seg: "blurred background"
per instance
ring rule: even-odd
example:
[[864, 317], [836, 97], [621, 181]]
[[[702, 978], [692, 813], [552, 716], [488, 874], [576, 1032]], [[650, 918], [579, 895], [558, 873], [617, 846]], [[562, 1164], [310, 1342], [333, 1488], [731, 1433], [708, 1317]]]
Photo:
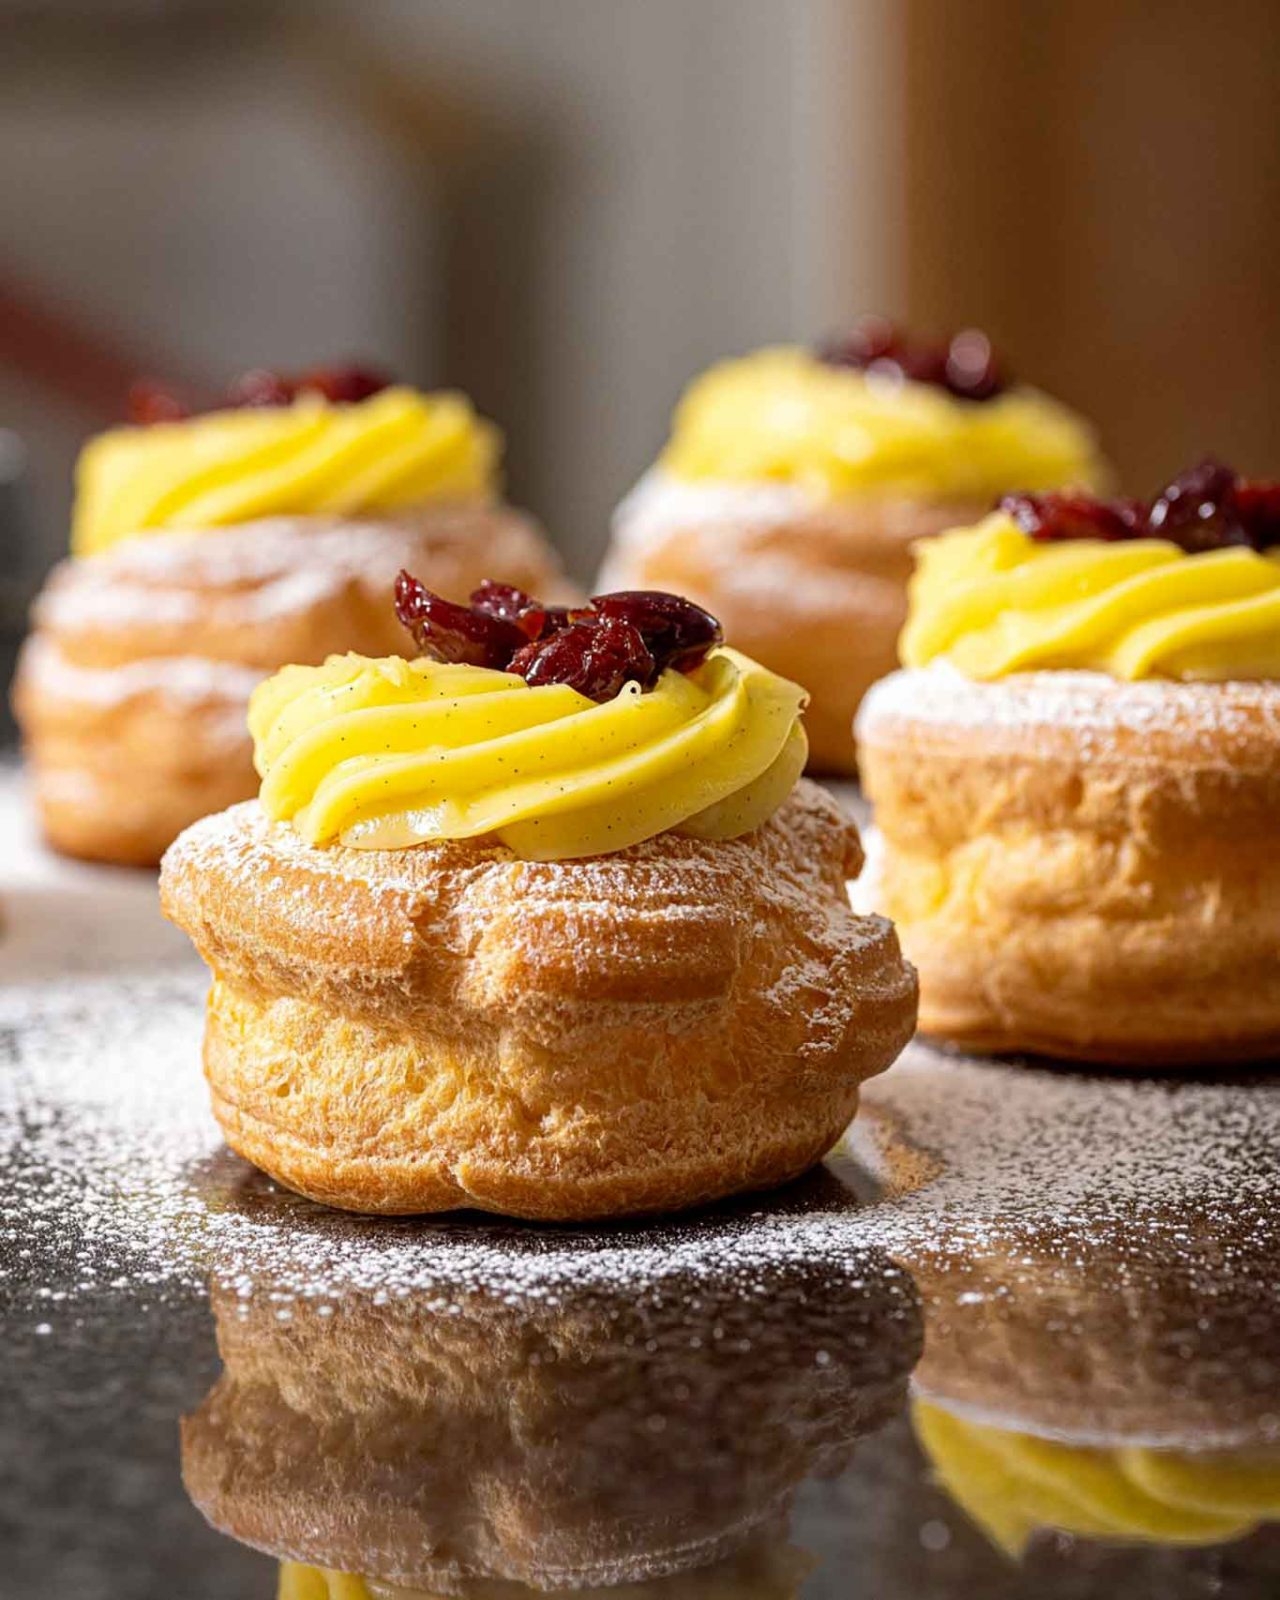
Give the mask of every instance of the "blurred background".
[[814, 338], [872, 308], [939, 332], [975, 322], [989, 331], [1016, 371], [1093, 415], [1128, 487], [1143, 493], [1206, 449], [1259, 474], [1280, 473], [1280, 4], [1259, 0], [829, 0], [0, 0], [0, 638], [11, 653], [31, 589], [65, 547], [73, 458], [85, 435], [120, 417], [127, 382], [140, 370], [220, 386], [238, 370], [360, 355], [420, 385], [459, 385], [507, 430], [510, 496], [541, 514], [578, 576], [590, 576], [615, 501], [660, 447], [671, 405], [688, 377], [714, 358], [768, 341]]

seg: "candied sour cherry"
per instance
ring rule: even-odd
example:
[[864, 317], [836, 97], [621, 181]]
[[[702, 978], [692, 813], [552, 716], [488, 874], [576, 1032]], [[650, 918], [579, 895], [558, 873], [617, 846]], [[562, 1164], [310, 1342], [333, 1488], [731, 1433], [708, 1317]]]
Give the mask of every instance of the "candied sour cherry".
[[1081, 491], [1007, 495], [998, 503], [1030, 537], [1043, 542], [1082, 539], [1118, 540], [1153, 537], [1171, 542], [1191, 555], [1231, 547], [1247, 547], [1258, 551], [1280, 544], [1280, 482], [1244, 479], [1218, 461], [1208, 458], [1173, 478], [1149, 503], [1127, 499], [1104, 500]]
[[522, 676], [530, 685], [565, 684], [599, 702], [613, 698], [628, 681], [650, 689], [667, 668], [688, 672], [697, 667], [723, 636], [719, 622], [702, 608], [681, 597], [658, 591], [624, 591], [597, 596], [582, 607], [546, 606], [515, 586], [487, 581], [474, 591], [465, 607], [435, 594], [403, 570], [396, 581], [396, 613], [421, 653], [437, 660], [494, 668]]
[[392, 379], [370, 367], [355, 363], [316, 366], [298, 375], [287, 375], [271, 369], [257, 368], [245, 372], [231, 382], [220, 399], [201, 400], [172, 384], [146, 377], [132, 384], [128, 398], [128, 419], [137, 426], [184, 420], [193, 416], [221, 410], [282, 407], [290, 404], [302, 393], [314, 393], [333, 403], [357, 403], [388, 388]]
[[897, 381], [906, 380], [940, 387], [959, 399], [982, 402], [996, 397], [1010, 385], [988, 337], [978, 329], [964, 329], [945, 342], [912, 338], [881, 316], [863, 316], [849, 334], [829, 341], [818, 349], [819, 358], [830, 365], [847, 367]]

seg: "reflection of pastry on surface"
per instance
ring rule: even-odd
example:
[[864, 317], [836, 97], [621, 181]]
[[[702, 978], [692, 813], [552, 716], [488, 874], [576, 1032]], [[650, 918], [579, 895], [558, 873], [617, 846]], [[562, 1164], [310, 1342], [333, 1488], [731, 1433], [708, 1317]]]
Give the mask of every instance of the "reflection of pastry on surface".
[[659, 464], [619, 506], [601, 584], [659, 586], [695, 597], [722, 617], [734, 642], [767, 665], [804, 684], [813, 696], [807, 721], [814, 768], [835, 773], [855, 771], [850, 726], [860, 698], [873, 681], [893, 669], [913, 542], [975, 519], [1007, 488], [1096, 482], [1104, 471], [1091, 432], [1065, 408], [1027, 388], [992, 388], [980, 398], [963, 398], [940, 381], [888, 381], [883, 362], [870, 374], [849, 364], [847, 348], [831, 359], [792, 349], [774, 349], [716, 366], [693, 383], [676, 411], [670, 440]]
[[[872, 1215], [885, 1248], [913, 1276], [925, 1319], [925, 1349], [913, 1375], [916, 1433], [947, 1490], [1003, 1549], [1020, 1552], [1035, 1528], [1078, 1533], [1080, 1542], [1037, 1540], [1028, 1555], [1037, 1575], [1060, 1558], [1073, 1572], [1138, 1564], [1152, 1594], [1183, 1592], [1156, 1586], [1163, 1559], [1119, 1544], [1208, 1544], [1248, 1534], [1280, 1507], [1280, 1229], [1275, 1158], [1280, 1119], [1280, 1085], [1267, 1077], [1236, 1083], [1091, 1075], [959, 1059], [917, 1043], [874, 1091], [850, 1138], [856, 1152], [889, 1194]], [[1124, 1593], [1117, 1585], [1070, 1592]]]
[[[1180, 1232], [1176, 1211], [1152, 1225], [1131, 1224], [1132, 1245], [1116, 1244], [1125, 1222], [1013, 1228], [1003, 1237], [945, 1259], [911, 1249], [904, 1258], [920, 1289], [930, 1326], [937, 1328], [916, 1375], [922, 1396], [976, 1422], [1106, 1448], [1120, 1441], [1161, 1448], [1232, 1449], [1280, 1443], [1280, 1421], [1274, 1412], [1280, 1299], [1265, 1274], [1274, 1272], [1275, 1246], [1253, 1250], [1247, 1224], [1218, 1226], [1197, 1222], [1189, 1210]], [[1238, 1261], [1223, 1280], [1215, 1263]]]
[[[921, 975], [922, 1030], [973, 1050], [1024, 1050], [1083, 1060], [1168, 1064], [1265, 1059], [1280, 1049], [1280, 866], [1259, 846], [1280, 806], [1280, 564], [1272, 549], [1238, 541], [1210, 548], [1114, 527], [1098, 538], [1030, 534], [1008, 513], [929, 543], [921, 553], [902, 650], [906, 669], [876, 686], [858, 717], [864, 779], [882, 837], [877, 908], [892, 916]], [[1142, 510], [1074, 499], [1071, 517], [1138, 518]], [[1272, 533], [1228, 524], [1221, 538], [1272, 538]], [[1036, 515], [1050, 515], [1055, 497], [1024, 497]]]
[[[806, 1575], [813, 1567], [812, 1559], [790, 1545], [759, 1538], [729, 1557], [708, 1567], [646, 1580], [560, 1590], [578, 1600], [795, 1600]], [[276, 1600], [438, 1600], [427, 1592], [293, 1562], [282, 1562]], [[502, 1579], [478, 1579], [456, 1592], [466, 1600], [528, 1600], [547, 1591]]]
[[913, 1409], [914, 1428], [943, 1487], [970, 1517], [1007, 1555], [1020, 1556], [1036, 1530], [1059, 1531], [1105, 1542], [1210, 1545], [1244, 1537], [1262, 1523], [1280, 1517], [1280, 1447], [1200, 1452], [1122, 1445], [1111, 1449], [1073, 1444], [966, 1420], [933, 1403], [918, 1401]]
[[919, 1321], [907, 1280], [879, 1257], [853, 1262], [756, 1261], [743, 1270], [671, 1270], [609, 1287], [565, 1283], [543, 1293], [459, 1288], [455, 1282], [400, 1294], [349, 1293], [335, 1303], [261, 1293], [246, 1301], [228, 1288], [213, 1296], [224, 1372], [200, 1409], [183, 1423], [183, 1478], [196, 1505], [215, 1526], [246, 1543], [296, 1562], [434, 1594], [487, 1594], [485, 1579], [580, 1591], [689, 1573], [768, 1549], [767, 1571], [780, 1578], [793, 1570], [782, 1525], [792, 1494], [807, 1475], [841, 1468], [854, 1441], [899, 1410], [919, 1343]]
[[254, 684], [286, 662], [318, 662], [337, 649], [386, 653], [399, 637], [389, 608], [396, 572], [411, 564], [445, 593], [462, 597], [494, 571], [554, 594], [560, 582], [556, 561], [533, 521], [496, 500], [497, 434], [461, 399], [391, 388], [359, 404], [327, 405], [308, 394], [290, 405], [223, 411], [178, 422], [113, 430], [87, 445], [79, 474], [74, 557], [57, 568], [33, 608], [33, 635], [22, 656], [13, 692], [42, 826], [56, 849], [90, 858], [152, 865], [184, 825], [255, 792], [251, 745], [243, 721]]
[[1280, 1270], [1280, 1209], [1276, 1205], [1275, 1151], [1280, 1134], [1280, 1085], [1268, 1078], [1243, 1084], [1105, 1077], [958, 1059], [917, 1042], [868, 1096], [869, 1106], [850, 1132], [850, 1147], [891, 1196], [879, 1209], [879, 1233], [919, 1288], [929, 1337], [913, 1381], [923, 1398], [974, 1422], [1084, 1445], [1132, 1444], [1199, 1451], [1280, 1445]]
[[161, 884], [166, 913], [189, 932], [215, 972], [204, 1055], [216, 1112], [231, 1146], [300, 1193], [358, 1210], [417, 1211], [468, 1205], [525, 1216], [562, 1218], [672, 1209], [797, 1176], [829, 1149], [855, 1112], [860, 1080], [890, 1064], [912, 1031], [915, 983], [887, 923], [850, 914], [844, 884], [861, 859], [855, 831], [823, 792], [802, 782], [774, 816], [740, 840], [702, 840], [669, 833], [587, 861], [525, 862], [491, 840], [447, 840], [404, 850], [315, 849], [251, 804], [195, 826], [167, 855]]

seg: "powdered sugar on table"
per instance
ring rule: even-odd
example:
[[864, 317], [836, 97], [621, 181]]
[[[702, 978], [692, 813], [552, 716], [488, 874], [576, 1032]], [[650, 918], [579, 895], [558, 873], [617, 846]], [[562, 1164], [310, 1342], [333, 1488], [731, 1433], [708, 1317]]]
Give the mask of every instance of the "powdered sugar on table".
[[[3, 1258], [11, 1313], [44, 1329], [108, 1284], [129, 1284], [146, 1299], [203, 1287], [212, 1274], [250, 1294], [322, 1297], [357, 1289], [395, 1296], [439, 1281], [553, 1298], [570, 1282], [644, 1283], [672, 1272], [748, 1272], [780, 1259], [894, 1258], [911, 1271], [925, 1261], [1033, 1249], [1083, 1259], [1099, 1244], [1204, 1270], [1204, 1232], [1218, 1230], [1217, 1271], [1256, 1272], [1280, 1258], [1275, 1151], [1280, 1148], [1280, 1080], [1265, 1072], [1227, 1082], [1111, 1076], [952, 1059], [919, 1044], [866, 1092], [863, 1115], [824, 1172], [777, 1196], [752, 1198], [683, 1219], [612, 1227], [542, 1229], [468, 1214], [436, 1219], [383, 1220], [346, 1217], [284, 1194], [224, 1149], [208, 1110], [199, 1059], [205, 976], [181, 938], [158, 918], [153, 876], [60, 864], [43, 853], [27, 831], [15, 781], [0, 777], [0, 980], [0, 1168], [4, 1173]], [[62, 1235], [69, 1270], [55, 1283], [23, 1270], [38, 1233]]]

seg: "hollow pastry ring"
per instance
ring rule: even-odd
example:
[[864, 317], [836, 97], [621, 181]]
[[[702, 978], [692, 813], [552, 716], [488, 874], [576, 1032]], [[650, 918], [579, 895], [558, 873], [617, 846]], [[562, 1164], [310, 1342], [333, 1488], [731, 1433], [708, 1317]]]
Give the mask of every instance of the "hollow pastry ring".
[[1270, 842], [1280, 810], [1280, 682], [1124, 682], [1091, 671], [1038, 671], [979, 683], [942, 663], [894, 675], [871, 692], [858, 720], [864, 782], [875, 809], [881, 842], [871, 901], [895, 922], [921, 977], [921, 1030], [972, 1050], [1037, 1052], [1087, 1061], [1176, 1065], [1267, 1058], [1280, 1050], [1280, 862]]
[[564, 587], [555, 559], [530, 519], [505, 507], [445, 506], [387, 521], [349, 521], [311, 517], [278, 518], [213, 530], [142, 536], [57, 567], [33, 609], [34, 631], [21, 655], [13, 701], [24, 736], [34, 799], [46, 838], [65, 854], [127, 864], [154, 865], [180, 830], [199, 817], [252, 796], [258, 787], [245, 719], [249, 694], [260, 679], [287, 662], [316, 663], [344, 648], [382, 656], [404, 643], [390, 603], [396, 572], [407, 564], [445, 594], [463, 596], [492, 573], [553, 598]]
[[165, 855], [161, 887], [164, 912], [187, 931], [214, 972], [203, 1056], [216, 1114], [231, 1147], [290, 1187], [322, 1202], [366, 1212], [413, 1213], [468, 1206], [530, 1218], [569, 1219], [670, 1210], [794, 1178], [823, 1155], [855, 1114], [859, 1082], [889, 1065], [912, 1033], [916, 981], [887, 922], [851, 913], [844, 883], [862, 862], [856, 831], [827, 794], [803, 781], [769, 822], [737, 840], [708, 842], [669, 833], [610, 855], [551, 863], [524, 862], [492, 840], [450, 841], [390, 852], [310, 847], [251, 802], [195, 825]]
[[774, 671], [801, 683], [811, 694], [805, 721], [813, 771], [854, 776], [857, 770], [851, 727], [859, 703], [871, 684], [896, 668], [896, 640], [906, 618], [906, 585], [911, 569], [910, 548], [915, 541], [973, 521], [986, 509], [984, 504], [882, 498], [827, 502], [794, 484], [684, 483], [657, 469], [642, 479], [615, 514], [613, 547], [596, 586], [603, 590], [632, 587], [668, 589], [696, 600], [720, 618], [733, 643]]

